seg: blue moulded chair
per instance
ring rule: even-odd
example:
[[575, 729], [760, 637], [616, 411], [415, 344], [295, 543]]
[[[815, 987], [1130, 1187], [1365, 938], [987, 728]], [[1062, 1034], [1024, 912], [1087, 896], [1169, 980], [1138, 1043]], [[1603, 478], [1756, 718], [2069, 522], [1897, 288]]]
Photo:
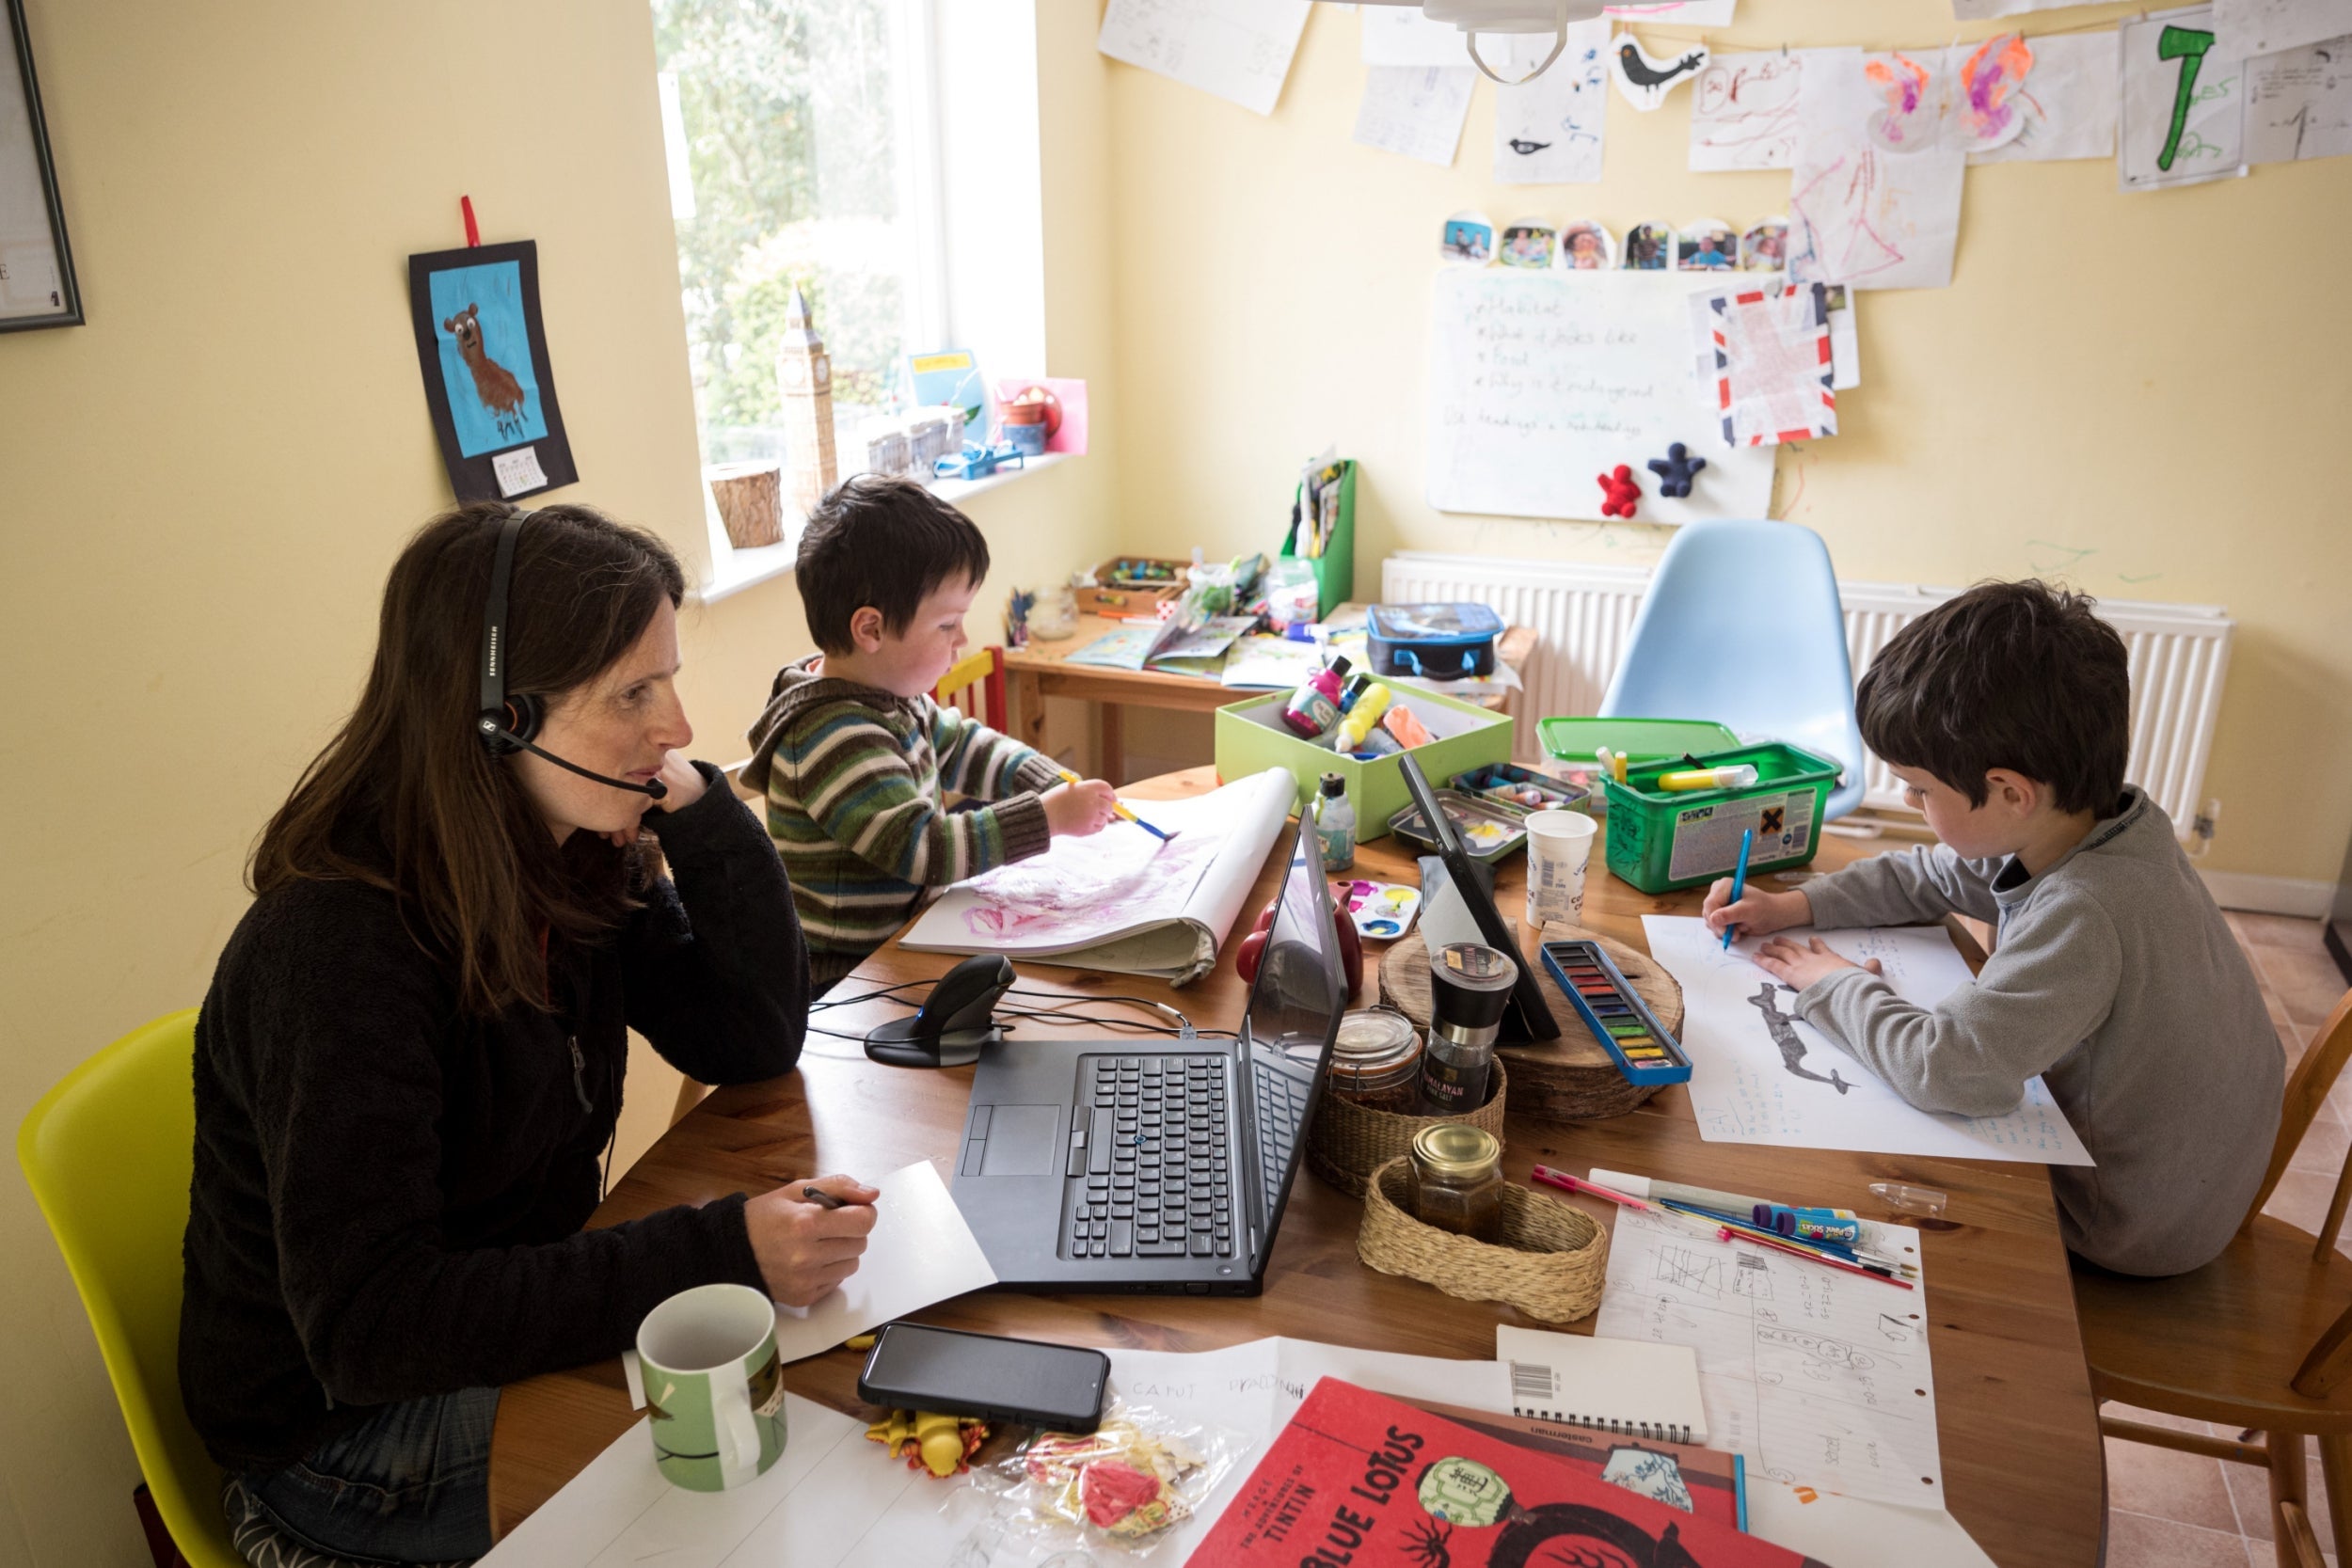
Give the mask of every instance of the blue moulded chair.
[[1864, 794], [1865, 752], [1855, 717], [1852, 676], [1839, 596], [1827, 547], [1811, 530], [1786, 522], [1722, 520], [1685, 524], [1669, 545], [1640, 608], [1626, 654], [1599, 707], [1601, 716], [1711, 720], [1743, 736], [1783, 740], [1838, 762], [1844, 777], [1828, 798], [1826, 816], [1833, 820], [1852, 811]]

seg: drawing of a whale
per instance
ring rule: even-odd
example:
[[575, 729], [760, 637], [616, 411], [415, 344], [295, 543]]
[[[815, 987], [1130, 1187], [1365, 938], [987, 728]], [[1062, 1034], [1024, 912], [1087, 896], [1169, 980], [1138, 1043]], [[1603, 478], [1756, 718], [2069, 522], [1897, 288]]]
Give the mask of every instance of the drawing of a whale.
[[1762, 1012], [1766, 1026], [1784, 1061], [1785, 1069], [1796, 1077], [1831, 1085], [1841, 1096], [1853, 1086], [1841, 1078], [1835, 1068], [1826, 1077], [1804, 1068], [1802, 1064], [1807, 1051], [1805, 1044], [1794, 1032], [1792, 1016], [1779, 1011], [1774, 1005], [1776, 986], [1767, 981], [1756, 995], [1746, 999]]

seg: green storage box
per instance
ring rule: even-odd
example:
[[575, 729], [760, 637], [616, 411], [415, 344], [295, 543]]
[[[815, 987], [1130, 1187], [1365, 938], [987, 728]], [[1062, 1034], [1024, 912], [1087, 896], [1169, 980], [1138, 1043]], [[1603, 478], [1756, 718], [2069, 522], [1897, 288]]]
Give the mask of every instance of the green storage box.
[[1607, 797], [1606, 862], [1610, 872], [1645, 893], [1655, 895], [1697, 886], [1732, 874], [1737, 864], [1742, 832], [1755, 830], [1749, 865], [1749, 877], [1809, 862], [1816, 852], [1827, 798], [1839, 778], [1839, 764], [1786, 743], [1771, 742], [1696, 755], [1701, 768], [1752, 764], [1758, 771], [1757, 783], [1744, 789], [1672, 792], [1650, 788], [1659, 775], [1686, 768], [1681, 756], [1629, 768], [1628, 782], [1603, 781]]
[[[1364, 762], [1303, 740], [1284, 726], [1280, 716], [1291, 693], [1265, 693], [1216, 710], [1215, 760], [1219, 778], [1230, 783], [1277, 766], [1289, 770], [1298, 783], [1300, 805], [1308, 803], [1325, 772], [1337, 772], [1346, 780], [1347, 796], [1356, 808], [1359, 841], [1387, 836], [1389, 818], [1409, 801], [1397, 753]], [[1504, 714], [1402, 685], [1392, 688], [1395, 701], [1410, 707], [1435, 738], [1409, 752], [1434, 788], [1464, 771], [1508, 760], [1513, 747], [1514, 721]]]

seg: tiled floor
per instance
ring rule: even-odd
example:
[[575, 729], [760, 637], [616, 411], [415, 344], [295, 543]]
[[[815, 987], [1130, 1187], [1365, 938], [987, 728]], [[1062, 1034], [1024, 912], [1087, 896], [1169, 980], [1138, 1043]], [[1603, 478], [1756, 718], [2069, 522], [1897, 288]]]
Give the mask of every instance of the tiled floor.
[[[2106, 1445], [2110, 1513], [2107, 1561], [2111, 1568], [2269, 1568], [2275, 1560], [2265, 1476], [2252, 1467], [2111, 1439]], [[2312, 1034], [2345, 990], [2344, 978], [2321, 945], [2318, 922], [2233, 911], [2228, 917], [2260, 978], [2292, 1069]], [[2307, 1230], [2317, 1231], [2352, 1138], [2352, 1072], [2346, 1072], [2314, 1122], [2265, 1212]], [[2314, 1528], [2324, 1543], [2331, 1527], [2315, 1457], [2310, 1459], [2308, 1491]], [[2110, 1405], [2108, 1413], [2214, 1435], [2235, 1436], [2207, 1424]], [[2352, 1255], [2352, 1226], [2344, 1248]]]

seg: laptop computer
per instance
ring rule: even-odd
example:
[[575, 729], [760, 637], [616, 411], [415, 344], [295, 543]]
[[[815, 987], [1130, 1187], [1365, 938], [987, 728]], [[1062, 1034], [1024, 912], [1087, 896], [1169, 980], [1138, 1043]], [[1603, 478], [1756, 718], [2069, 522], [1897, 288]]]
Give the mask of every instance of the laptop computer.
[[1312, 823], [1303, 819], [1289, 854], [1277, 911], [1237, 1038], [1138, 1037], [1088, 1040], [1010, 1040], [985, 1045], [978, 1060], [953, 1196], [1005, 1289], [1248, 1295], [1259, 1291], [1347, 998], [1330, 900]]

